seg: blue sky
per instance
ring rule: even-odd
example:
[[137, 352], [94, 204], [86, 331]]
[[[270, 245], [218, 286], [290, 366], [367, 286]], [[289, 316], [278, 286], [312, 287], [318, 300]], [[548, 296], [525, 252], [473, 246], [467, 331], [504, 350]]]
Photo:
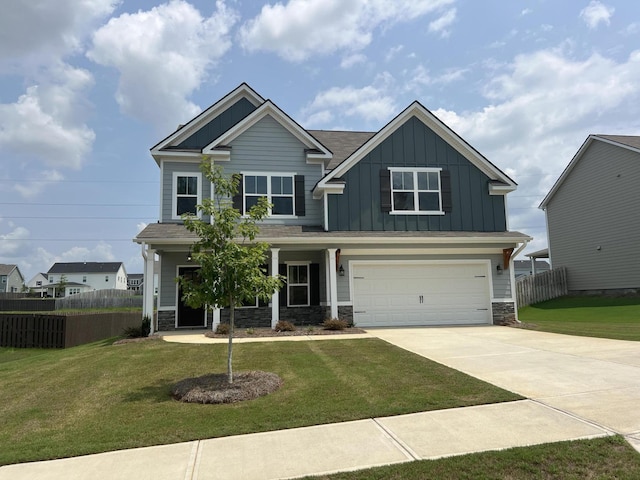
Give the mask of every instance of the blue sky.
[[527, 252], [546, 246], [545, 220], [537, 206], [589, 133], [640, 135], [640, 6], [633, 0], [519, 0], [284, 0], [280, 2], [189, 0], [158, 1], [144, 0], [7, 0], [0, 19], [0, 263], [17, 263], [27, 279], [58, 261], [123, 261], [129, 274], [143, 271], [139, 247], [130, 241], [143, 226], [158, 219], [159, 170], [149, 154], [150, 147], [244, 81], [307, 128], [378, 130], [416, 98], [518, 183], [520, 188], [509, 196], [510, 228], [535, 237]]

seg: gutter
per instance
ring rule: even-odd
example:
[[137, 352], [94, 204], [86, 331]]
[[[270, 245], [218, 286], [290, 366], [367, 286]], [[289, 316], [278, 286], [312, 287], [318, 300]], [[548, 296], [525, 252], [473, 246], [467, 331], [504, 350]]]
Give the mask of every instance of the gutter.
[[510, 270], [510, 279], [512, 292], [512, 296], [514, 301], [514, 307], [515, 319], [516, 323], [520, 324], [521, 323], [518, 317], [518, 312], [517, 295], [515, 291], [516, 284], [515, 279], [515, 275], [514, 260], [516, 256], [524, 250], [532, 238], [527, 238], [529, 239], [524, 239], [521, 245], [511, 256], [509, 264]]

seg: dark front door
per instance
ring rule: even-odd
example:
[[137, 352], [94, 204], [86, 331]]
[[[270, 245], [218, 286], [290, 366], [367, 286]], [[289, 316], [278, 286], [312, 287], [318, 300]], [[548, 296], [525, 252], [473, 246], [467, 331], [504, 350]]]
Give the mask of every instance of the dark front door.
[[[194, 309], [185, 304], [182, 298], [183, 293], [181, 287], [178, 287], [178, 310], [177, 327], [205, 327], [205, 312], [203, 308]], [[181, 277], [192, 279], [196, 278], [199, 267], [179, 267], [178, 274]]]

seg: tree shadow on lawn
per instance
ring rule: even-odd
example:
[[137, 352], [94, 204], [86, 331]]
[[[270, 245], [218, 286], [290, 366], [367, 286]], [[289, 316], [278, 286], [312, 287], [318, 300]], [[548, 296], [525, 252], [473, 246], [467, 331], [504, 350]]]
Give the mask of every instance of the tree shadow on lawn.
[[177, 382], [174, 380], [164, 379], [160, 379], [150, 385], [144, 386], [134, 391], [129, 392], [124, 396], [123, 401], [128, 403], [145, 402], [143, 401], [158, 403], [175, 402], [171, 395], [171, 388]]

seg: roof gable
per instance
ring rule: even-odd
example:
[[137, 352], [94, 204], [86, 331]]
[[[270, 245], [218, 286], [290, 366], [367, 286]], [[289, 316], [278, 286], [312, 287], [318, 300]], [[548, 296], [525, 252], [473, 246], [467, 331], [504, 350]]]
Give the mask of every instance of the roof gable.
[[10, 275], [13, 271], [17, 269], [17, 265], [13, 264], [0, 264], [0, 275], [6, 276]]
[[48, 274], [84, 273], [117, 273], [123, 265], [122, 262], [69, 262], [65, 263], [56, 263], [49, 269]]
[[409, 120], [414, 116], [423, 123], [447, 143], [484, 173], [491, 179], [500, 183], [503, 187], [504, 193], [514, 190], [517, 185], [514, 181], [482, 155], [421, 104], [415, 101], [338, 165], [317, 184], [316, 189], [323, 190], [331, 181], [340, 177], [378, 146]]
[[[193, 137], [200, 130], [204, 128], [211, 122], [227, 110], [240, 102], [257, 107], [264, 103], [264, 99], [247, 84], [243, 83], [218, 101], [185, 124], [151, 148], [152, 155], [158, 162], [158, 157], [163, 154], [174, 153], [176, 148], [189, 149], [191, 146], [187, 140]], [[246, 106], [244, 110], [249, 110]], [[170, 151], [173, 147], [174, 151]]]
[[231, 142], [258, 122], [267, 116], [271, 117], [302, 143], [307, 147], [307, 157], [325, 160], [331, 159], [332, 155], [331, 151], [327, 148], [278, 107], [270, 100], [266, 100], [263, 104], [242, 120], [224, 133], [208, 145], [201, 150], [204, 155], [218, 153], [218, 148], [226, 149]]
[[547, 206], [552, 198], [562, 185], [593, 142], [598, 141], [620, 148], [623, 148], [640, 154], [640, 136], [610, 135], [597, 135], [593, 134], [588, 136], [572, 159], [556, 181], [539, 206], [543, 211]]

